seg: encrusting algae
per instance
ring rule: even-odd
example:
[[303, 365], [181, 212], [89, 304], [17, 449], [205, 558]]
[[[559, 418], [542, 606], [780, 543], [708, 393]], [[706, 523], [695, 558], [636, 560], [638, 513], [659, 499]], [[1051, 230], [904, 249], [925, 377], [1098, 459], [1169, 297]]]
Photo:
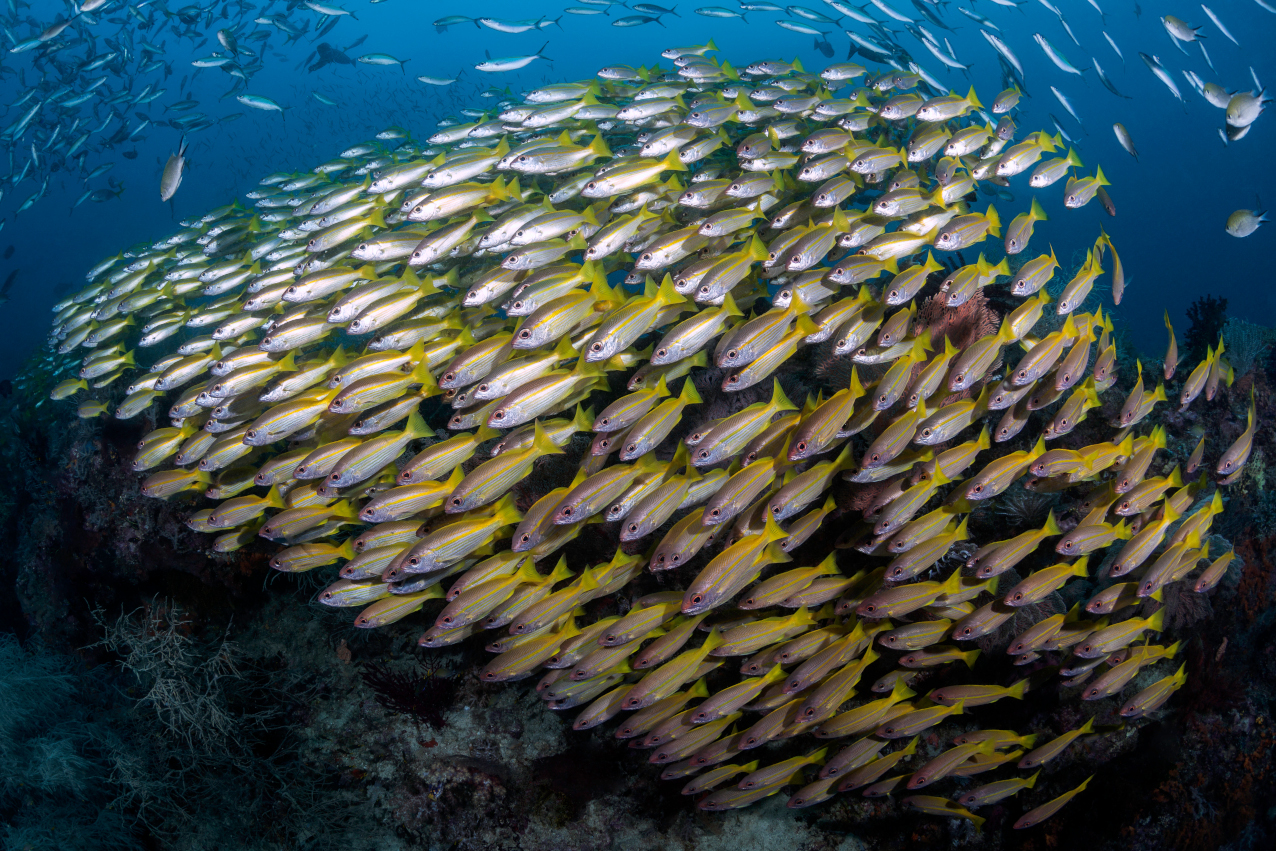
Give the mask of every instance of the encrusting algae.
[[[263, 537], [282, 546], [270, 563], [277, 571], [332, 571], [322, 603], [358, 609], [356, 627], [422, 619], [421, 647], [445, 647], [485, 633], [494, 657], [478, 676], [491, 683], [542, 675], [536, 690], [552, 710], [577, 709], [576, 730], [612, 721], [707, 810], [737, 808], [795, 786], [789, 807], [810, 806], [852, 789], [873, 797], [996, 771], [979, 787], [902, 799], [918, 811], [983, 823], [971, 809], [1032, 789], [1040, 768], [1082, 737], [1112, 732], [1091, 722], [1061, 735], [973, 729], [924, 765], [912, 757], [927, 730], [1061, 678], [1086, 701], [1117, 695], [1147, 665], [1175, 671], [1121, 703], [1128, 723], [1157, 710], [1185, 681], [1176, 650], [1148, 643], [1164, 629], [1163, 611], [1135, 618], [1132, 609], [1175, 583], [1200, 594], [1219, 582], [1232, 554], [1209, 552], [1209, 527], [1223, 506], [1217, 487], [1235, 481], [1247, 461], [1255, 423], [1209, 470], [1199, 452], [1167, 476], [1147, 475], [1167, 436], [1148, 419], [1166, 393], [1142, 374], [1125, 401], [1115, 399], [1117, 346], [1102, 307], [1081, 313], [1107, 261], [1118, 301], [1125, 281], [1113, 242], [1102, 232], [1073, 279], [1048, 289], [1060, 269], [1052, 248], [1012, 269], [1004, 256], [1024, 252], [1045, 212], [1037, 199], [1002, 232], [1000, 212], [973, 199], [1019, 179], [1042, 191], [1078, 164], [1041, 131], [1018, 142], [1008, 116], [994, 126], [975, 95], [944, 94], [916, 75], [837, 64], [814, 76], [795, 63], [760, 62], [739, 71], [708, 58], [713, 46], [666, 51], [676, 71], [609, 66], [592, 81], [547, 86], [417, 142], [394, 128], [307, 173], [271, 175], [240, 204], [212, 211], [161, 242], [107, 259], [88, 273], [89, 287], [55, 307], [53, 345], [74, 374], [52, 392], [55, 400], [97, 389], [80, 416], [105, 414], [108, 395], [129, 384], [114, 414], [126, 420], [165, 405], [172, 423], [145, 436], [133, 461], [148, 496], [203, 494], [216, 502], [188, 520], [224, 553]], [[1040, 526], [996, 541], [971, 541], [970, 517], [1015, 485], [1061, 499]], [[1221, 343], [1187, 380], [1182, 406], [1232, 380]], [[1106, 587], [1069, 611], [1022, 619], [1102, 570], [1130, 581]], [[1000, 677], [974, 643], [1010, 628], [1006, 651], [1030, 675]], [[968, 682], [916, 694], [920, 674], [940, 666], [969, 671]], [[767, 764], [757, 747], [810, 734], [810, 753]], [[1084, 206], [1107, 181], [1069, 175], [1064, 207]], [[545, 489], [536, 471], [555, 455], [576, 468], [571, 483]], [[1105, 439], [1085, 444], [1072, 434], [1093, 434], [1104, 402], [1120, 409]], [[591, 604], [626, 589], [629, 610], [602, 618]], [[1086, 784], [1022, 816], [1016, 828], [1039, 823]], [[1018, 305], [998, 316], [984, 290]], [[815, 395], [790, 398], [779, 379]], [[949, 252], [980, 249], [976, 263]]]

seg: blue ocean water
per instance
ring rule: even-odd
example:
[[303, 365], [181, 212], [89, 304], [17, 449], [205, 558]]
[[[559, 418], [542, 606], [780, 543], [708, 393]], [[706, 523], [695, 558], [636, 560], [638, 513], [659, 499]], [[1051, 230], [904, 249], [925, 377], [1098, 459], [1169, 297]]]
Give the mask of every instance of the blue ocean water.
[[[420, 137], [463, 107], [492, 105], [481, 93], [507, 88], [516, 93], [548, 82], [585, 79], [607, 64], [655, 65], [663, 48], [716, 41], [720, 58], [739, 66], [760, 58], [800, 58], [809, 71], [845, 59], [851, 42], [844, 29], [880, 39], [867, 25], [843, 17], [837, 25], [816, 23], [835, 54], [826, 59], [814, 37], [777, 27], [777, 20], [804, 22], [800, 12], [751, 12], [742, 18], [704, 17], [694, 4], [681, 3], [640, 27], [612, 27], [617, 19], [639, 13], [614, 3], [604, 15], [565, 14], [565, 2], [351, 0], [332, 31], [315, 36], [331, 18], [297, 3], [128, 3], [112, 0], [39, 47], [5, 55], [0, 68], [6, 127], [0, 246], [15, 248], [0, 264], [0, 281], [16, 270], [0, 333], [0, 375], [11, 375], [45, 337], [49, 307], [79, 284], [91, 265], [133, 243], [152, 241], [175, 229], [177, 221], [240, 198], [270, 171], [306, 171], [389, 125], [401, 125]], [[1143, 351], [1159, 358], [1164, 346], [1163, 309], [1181, 329], [1188, 304], [1205, 293], [1228, 298], [1232, 313], [1265, 325], [1276, 325], [1276, 297], [1267, 285], [1272, 229], [1239, 241], [1223, 231], [1229, 213], [1276, 197], [1272, 119], [1260, 117], [1246, 137], [1225, 147], [1219, 136], [1224, 114], [1191, 89], [1184, 70], [1234, 91], [1276, 79], [1276, 16], [1254, 0], [1216, 0], [1211, 9], [1241, 44], [1235, 46], [1194, 4], [1100, 1], [1057, 4], [1079, 45], [1043, 1], [1023, 0], [1016, 9], [988, 0], [973, 0], [965, 7], [990, 20], [1022, 64], [1028, 92], [1015, 114], [1021, 135], [1061, 122], [1089, 171], [1102, 164], [1118, 214], [1109, 220], [1097, 202], [1077, 211], [1062, 208], [1063, 181], [1039, 193], [1051, 220], [1038, 226], [1035, 244], [1088, 245], [1100, 224], [1112, 235], [1131, 282], [1118, 313]], [[868, 2], [862, 5], [931, 76], [961, 94], [973, 84], [988, 105], [1003, 85], [995, 52], [955, 1], [927, 7], [952, 30], [935, 28], [913, 4], [892, 0], [891, 8], [946, 40], [967, 71], [945, 67], [902, 23]], [[189, 135], [189, 172], [171, 205], [159, 201], [159, 172], [183, 136], [170, 105], [194, 99], [214, 126]], [[11, 48], [71, 13], [62, 2], [8, 0], [0, 13]], [[258, 57], [241, 56], [246, 82], [218, 68], [195, 68], [191, 62], [222, 50], [215, 33], [226, 27]], [[465, 22], [438, 32], [431, 22], [449, 15], [508, 19], [558, 19], [552, 26], [512, 35]], [[331, 64], [309, 73], [318, 41], [345, 48], [351, 57], [386, 52], [405, 65]], [[1160, 21], [1172, 13], [1200, 28], [1214, 71], [1195, 43], [1180, 51]], [[484, 75], [472, 67], [485, 58], [542, 53], [546, 56], [519, 71]], [[1139, 51], [1160, 57], [1184, 97], [1181, 104], [1139, 59]], [[1022, 179], [1011, 188], [1015, 201], [995, 201], [1004, 221], [1027, 208], [1032, 197]], [[1083, 74], [1064, 73], [1033, 42], [1033, 33], [1043, 34]], [[239, 94], [265, 95], [287, 109], [282, 113], [248, 109], [234, 99]], [[104, 75], [98, 96], [70, 109], [58, 105]], [[1127, 127], [1139, 152], [1138, 162], [1117, 145], [1112, 123]], [[114, 51], [121, 57], [98, 71], [76, 71], [93, 57]], [[44, 103], [29, 126], [15, 139], [11, 128], [37, 100]], [[75, 204], [86, 191], [121, 187], [118, 197]], [[123, 91], [142, 96], [166, 90], [149, 103], [105, 102]], [[417, 75], [454, 76], [459, 80], [445, 89], [419, 83]], [[1109, 92], [1098, 81], [1091, 58], [1095, 57], [1125, 100]], [[1054, 85], [1071, 101], [1081, 122], [1071, 117], [1050, 91]], [[838, 19], [835, 9], [812, 0], [804, 7]], [[298, 36], [256, 20], [274, 15]], [[87, 183], [82, 176], [109, 162], [111, 170]], [[89, 138], [68, 158], [68, 147], [88, 130]]]

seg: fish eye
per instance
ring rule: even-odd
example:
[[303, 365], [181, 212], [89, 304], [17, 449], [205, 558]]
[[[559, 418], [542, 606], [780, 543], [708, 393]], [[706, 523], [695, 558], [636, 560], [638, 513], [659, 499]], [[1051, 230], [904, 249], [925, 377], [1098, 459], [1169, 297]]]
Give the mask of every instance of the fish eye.
[[531, 333], [529, 329], [522, 329], [519, 335], [521, 339], [528, 339], [531, 337]]
[[462, 504], [462, 500], [457, 497], [453, 497], [450, 502], [454, 506], [458, 506], [458, 507]]
[[676, 553], [670, 556], [670, 562], [674, 564], [679, 563], [681, 559], [679, 554]]

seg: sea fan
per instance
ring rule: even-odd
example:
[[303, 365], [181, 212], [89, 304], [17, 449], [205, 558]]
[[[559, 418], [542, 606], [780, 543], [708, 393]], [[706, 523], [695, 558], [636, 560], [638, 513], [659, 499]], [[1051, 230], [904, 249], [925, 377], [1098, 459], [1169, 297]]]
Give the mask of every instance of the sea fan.
[[423, 721], [435, 729], [446, 727], [444, 712], [451, 703], [458, 686], [457, 681], [446, 673], [437, 659], [429, 658], [419, 664], [415, 670], [409, 671], [394, 670], [383, 664], [372, 662], [365, 664], [360, 673], [364, 682], [373, 692], [379, 704], [390, 711], [411, 716], [419, 723]]

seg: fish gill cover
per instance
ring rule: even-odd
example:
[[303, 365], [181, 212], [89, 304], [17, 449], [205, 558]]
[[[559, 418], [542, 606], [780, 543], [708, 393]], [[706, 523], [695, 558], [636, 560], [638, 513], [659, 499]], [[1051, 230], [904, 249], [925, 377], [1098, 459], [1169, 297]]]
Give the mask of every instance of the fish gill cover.
[[[736, 809], [789, 788], [789, 807], [814, 806], [839, 794], [892, 795], [921, 812], [983, 823], [974, 810], [1033, 788], [1037, 771], [1074, 743], [1143, 723], [1170, 700], [1188, 676], [1163, 599], [1211, 591], [1233, 558], [1211, 542], [1211, 528], [1251, 455], [1256, 421], [1218, 454], [1157, 423], [1154, 413], [1227, 393], [1235, 374], [1222, 341], [1181, 365], [1173, 347], [1156, 373], [1119, 350], [1111, 315], [1127, 281], [1118, 248], [1104, 230], [1059, 251], [1032, 238], [1036, 224], [1107, 197], [1103, 168], [1085, 169], [1058, 127], [1020, 135], [1011, 116], [1026, 88], [1003, 44], [1007, 88], [994, 97], [949, 92], [917, 63], [899, 69], [894, 42], [851, 35], [862, 57], [808, 72], [800, 61], [719, 61], [714, 42], [665, 50], [665, 66], [607, 65], [592, 79], [504, 94], [420, 134], [395, 126], [309, 170], [268, 175], [245, 199], [184, 221], [174, 234], [104, 259], [88, 272], [88, 286], [56, 306], [49, 362], [80, 416], [171, 421], [142, 438], [133, 465], [148, 496], [191, 502], [190, 527], [213, 535], [219, 553], [270, 540], [275, 570], [329, 574], [320, 602], [349, 609], [357, 628], [417, 622], [425, 649], [477, 641], [495, 655], [477, 675], [490, 683], [534, 677], [547, 709], [573, 712], [577, 730], [605, 725], [649, 751], [657, 771], [708, 810]], [[1067, 701], [1118, 698], [1058, 738], [1036, 728], [967, 730], [931, 760], [917, 757], [919, 737], [1060, 684]], [[1044, 821], [1090, 782], [1080, 777], [1070, 793], [1019, 810], [1018, 828]], [[164, 167], [161, 195], [181, 191], [182, 151]], [[479, 63], [498, 73], [543, 59], [541, 52]], [[934, 37], [924, 44], [946, 66], [958, 60]], [[1010, 186], [1044, 198], [1010, 207]], [[1073, 67], [1042, 37], [1041, 48], [1062, 71]], [[244, 93], [245, 106], [270, 111], [276, 102]], [[888, 18], [915, 23], [896, 8], [873, 2]], [[367, 64], [402, 64], [387, 54], [368, 54]], [[988, 774], [975, 789], [951, 780]]]

